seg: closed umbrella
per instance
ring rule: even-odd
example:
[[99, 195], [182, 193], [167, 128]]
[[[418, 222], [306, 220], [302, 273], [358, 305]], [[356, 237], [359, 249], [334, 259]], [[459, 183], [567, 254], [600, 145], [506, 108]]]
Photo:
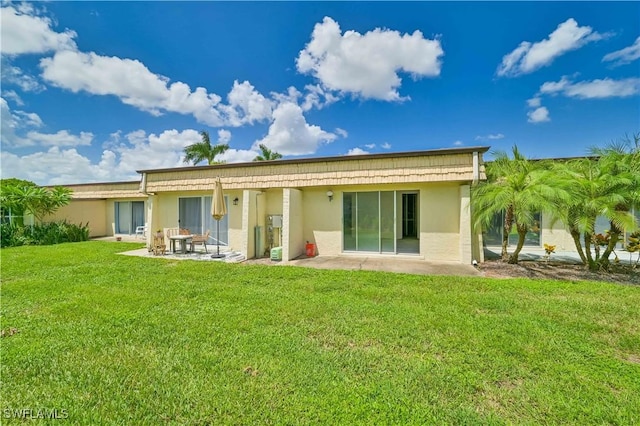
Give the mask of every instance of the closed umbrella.
[[212, 217], [217, 221], [217, 254], [214, 254], [210, 257], [217, 258], [224, 257], [220, 255], [220, 221], [227, 213], [226, 205], [224, 199], [224, 195], [222, 186], [221, 182], [218, 177], [214, 186], [212, 201], [211, 212]]

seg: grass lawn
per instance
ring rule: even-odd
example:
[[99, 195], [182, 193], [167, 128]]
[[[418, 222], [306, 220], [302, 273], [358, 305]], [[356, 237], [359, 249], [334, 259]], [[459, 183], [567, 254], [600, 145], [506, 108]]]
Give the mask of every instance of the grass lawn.
[[1, 329], [19, 331], [1, 338], [1, 386], [0, 407], [3, 425], [13, 409], [64, 410], [72, 424], [427, 424], [640, 424], [640, 287], [602, 283], [417, 276], [363, 271], [340, 271], [128, 257], [115, 254], [140, 244], [88, 242], [42, 247], [2, 249]]

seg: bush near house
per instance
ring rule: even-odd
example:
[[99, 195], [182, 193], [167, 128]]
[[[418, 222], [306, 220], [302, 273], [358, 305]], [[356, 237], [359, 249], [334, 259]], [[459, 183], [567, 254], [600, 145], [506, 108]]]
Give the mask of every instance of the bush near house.
[[72, 224], [65, 221], [52, 222], [34, 225], [23, 226], [15, 223], [8, 222], [0, 224], [0, 247], [12, 247], [26, 245], [47, 245], [58, 244], [68, 242], [80, 242], [89, 240], [89, 229], [88, 224]]

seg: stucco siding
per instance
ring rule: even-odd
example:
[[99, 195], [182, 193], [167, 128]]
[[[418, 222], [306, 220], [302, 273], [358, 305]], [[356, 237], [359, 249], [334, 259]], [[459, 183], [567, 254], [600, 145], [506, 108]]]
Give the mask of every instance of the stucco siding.
[[460, 256], [460, 198], [458, 185], [443, 185], [422, 186], [420, 193], [420, 253], [426, 260], [437, 261], [461, 261]]
[[79, 225], [82, 224], [88, 224], [90, 237], [99, 237], [108, 235], [107, 222], [107, 200], [72, 200], [69, 204], [60, 208], [52, 215], [45, 217], [44, 221], [47, 222], [67, 220], [67, 222]]

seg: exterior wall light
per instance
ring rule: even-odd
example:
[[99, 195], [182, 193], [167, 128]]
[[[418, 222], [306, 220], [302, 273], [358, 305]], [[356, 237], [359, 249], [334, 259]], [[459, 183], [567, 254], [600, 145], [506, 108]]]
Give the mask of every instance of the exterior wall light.
[[326, 194], [330, 202], [332, 201], [333, 197], [333, 191], [329, 190]]
[[238, 205], [239, 199], [240, 198], [236, 197], [233, 200], [233, 205]]

